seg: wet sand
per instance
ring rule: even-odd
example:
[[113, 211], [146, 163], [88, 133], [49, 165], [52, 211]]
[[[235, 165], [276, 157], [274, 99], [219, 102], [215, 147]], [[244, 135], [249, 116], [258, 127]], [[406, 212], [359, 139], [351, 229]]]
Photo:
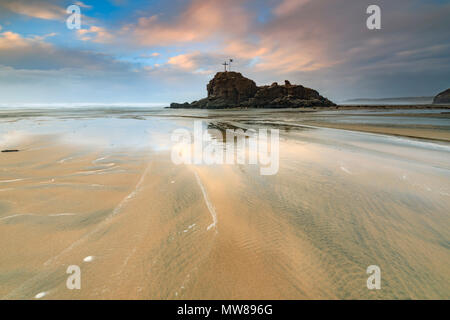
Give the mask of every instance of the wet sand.
[[[276, 127], [281, 128], [280, 167], [277, 175], [261, 176], [257, 165], [174, 165], [170, 158], [170, 150], [157, 140], [166, 138], [171, 129], [163, 129], [159, 122], [135, 120], [124, 127], [129, 145], [136, 139], [128, 125], [133, 124], [135, 132], [150, 137], [152, 147], [130, 148], [114, 140], [97, 144], [71, 143], [40, 128], [9, 141], [5, 147], [17, 147], [20, 152], [0, 154], [0, 299], [194, 299], [450, 299], [450, 221], [448, 211], [450, 204], [450, 146], [446, 141], [419, 140], [375, 134], [312, 126], [309, 118], [296, 119], [280, 114], [237, 117], [209, 112], [204, 119], [215, 126]], [[82, 290], [68, 290], [66, 286], [68, 265], [79, 265], [82, 272]], [[381, 266], [382, 290], [368, 290], [366, 268], [370, 265]], [[169, 120], [175, 126], [191, 126], [193, 119]], [[56, 129], [73, 134], [74, 123]], [[75, 122], [82, 132], [90, 124]], [[151, 135], [139, 128], [151, 126]]]
[[445, 141], [450, 141], [450, 132], [447, 130], [441, 130], [437, 128], [430, 127], [426, 127], [412, 128], [396, 126], [397, 127], [389, 126], [371, 125], [349, 124], [341, 124], [322, 122], [310, 122], [310, 125], [321, 127], [358, 131], [364, 132], [384, 134], [413, 138], [430, 140]]
[[[309, 122], [310, 125], [324, 127], [357, 131], [384, 134], [429, 140], [444, 141], [450, 141], [450, 132], [448, 125], [450, 122], [450, 113], [444, 109], [436, 110], [438, 112], [428, 113], [426, 109], [403, 109], [387, 110], [384, 112], [378, 108], [370, 109], [355, 109], [347, 109], [347, 115], [351, 115], [354, 119], [358, 117], [364, 119], [351, 124], [351, 119], [345, 122], [341, 121], [338, 116], [328, 118], [314, 119]], [[435, 122], [424, 123], [407, 121], [416, 118], [426, 118], [430, 120], [435, 120]], [[370, 122], [371, 118], [379, 118], [383, 119], [383, 117], [390, 117], [393, 121], [386, 123], [383, 121]]]

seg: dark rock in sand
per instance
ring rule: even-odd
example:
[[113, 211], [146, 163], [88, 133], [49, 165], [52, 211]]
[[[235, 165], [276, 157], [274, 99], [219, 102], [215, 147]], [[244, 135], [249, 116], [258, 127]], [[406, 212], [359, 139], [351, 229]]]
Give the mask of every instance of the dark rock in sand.
[[450, 104], [450, 88], [440, 93], [434, 98], [433, 103], [434, 104]]
[[285, 79], [285, 85], [279, 85], [275, 82], [269, 86], [262, 86], [258, 87], [253, 80], [244, 77], [241, 73], [235, 72], [218, 72], [207, 86], [208, 97], [191, 103], [186, 102], [182, 104], [172, 103], [170, 108], [189, 108], [216, 109], [242, 107], [255, 108], [288, 108], [311, 107], [336, 106], [333, 102], [323, 97], [315, 90], [298, 85], [293, 85]]

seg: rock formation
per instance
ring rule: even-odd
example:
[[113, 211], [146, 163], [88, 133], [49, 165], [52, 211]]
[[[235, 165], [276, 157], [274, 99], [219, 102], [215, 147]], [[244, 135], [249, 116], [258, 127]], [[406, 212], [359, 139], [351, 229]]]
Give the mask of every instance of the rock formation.
[[335, 104], [322, 96], [315, 90], [298, 85], [292, 85], [287, 79], [284, 85], [278, 85], [276, 82], [269, 86], [262, 86], [258, 87], [254, 81], [244, 77], [241, 73], [235, 72], [218, 72], [207, 86], [208, 97], [201, 100], [183, 104], [173, 103], [169, 106], [172, 108], [191, 108], [216, 109], [240, 107], [257, 108], [288, 108], [326, 106], [335, 106]]
[[450, 104], [450, 88], [440, 93], [436, 96], [435, 97], [433, 101], [433, 104]]

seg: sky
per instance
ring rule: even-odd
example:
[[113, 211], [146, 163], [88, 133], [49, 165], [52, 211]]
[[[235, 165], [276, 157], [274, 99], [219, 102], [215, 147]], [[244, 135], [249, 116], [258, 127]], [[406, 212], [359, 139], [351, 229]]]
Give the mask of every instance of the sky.
[[[191, 101], [206, 96], [206, 84], [218, 71], [222, 71], [222, 63], [227, 59], [234, 59], [231, 68], [254, 80], [259, 85], [287, 81], [316, 89], [323, 95], [336, 102], [362, 97], [371, 98], [420, 96], [433, 96], [450, 87], [450, 0], [154, 0], [59, 1], [55, 0], [0, 0], [0, 103], [163, 103]], [[366, 25], [368, 5], [377, 4], [381, 9], [381, 30], [369, 30]], [[81, 8], [81, 29], [69, 29], [65, 23], [69, 15], [65, 9], [74, 3]]]

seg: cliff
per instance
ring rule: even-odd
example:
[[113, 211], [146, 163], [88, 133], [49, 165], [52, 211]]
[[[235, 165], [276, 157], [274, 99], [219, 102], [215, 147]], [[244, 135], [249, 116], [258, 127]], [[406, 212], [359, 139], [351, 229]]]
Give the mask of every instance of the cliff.
[[450, 104], [450, 88], [440, 93], [434, 98], [433, 103], [434, 104]]
[[218, 72], [212, 80], [207, 85], [208, 97], [191, 103], [171, 103], [170, 108], [190, 108], [213, 109], [218, 109], [239, 107], [258, 108], [291, 108], [304, 107], [327, 106], [336, 106], [333, 102], [323, 97], [315, 90], [298, 85], [292, 85], [286, 80], [284, 85], [278, 85], [276, 82], [269, 86], [262, 86], [258, 87], [254, 81], [245, 77], [241, 73], [235, 72]]

